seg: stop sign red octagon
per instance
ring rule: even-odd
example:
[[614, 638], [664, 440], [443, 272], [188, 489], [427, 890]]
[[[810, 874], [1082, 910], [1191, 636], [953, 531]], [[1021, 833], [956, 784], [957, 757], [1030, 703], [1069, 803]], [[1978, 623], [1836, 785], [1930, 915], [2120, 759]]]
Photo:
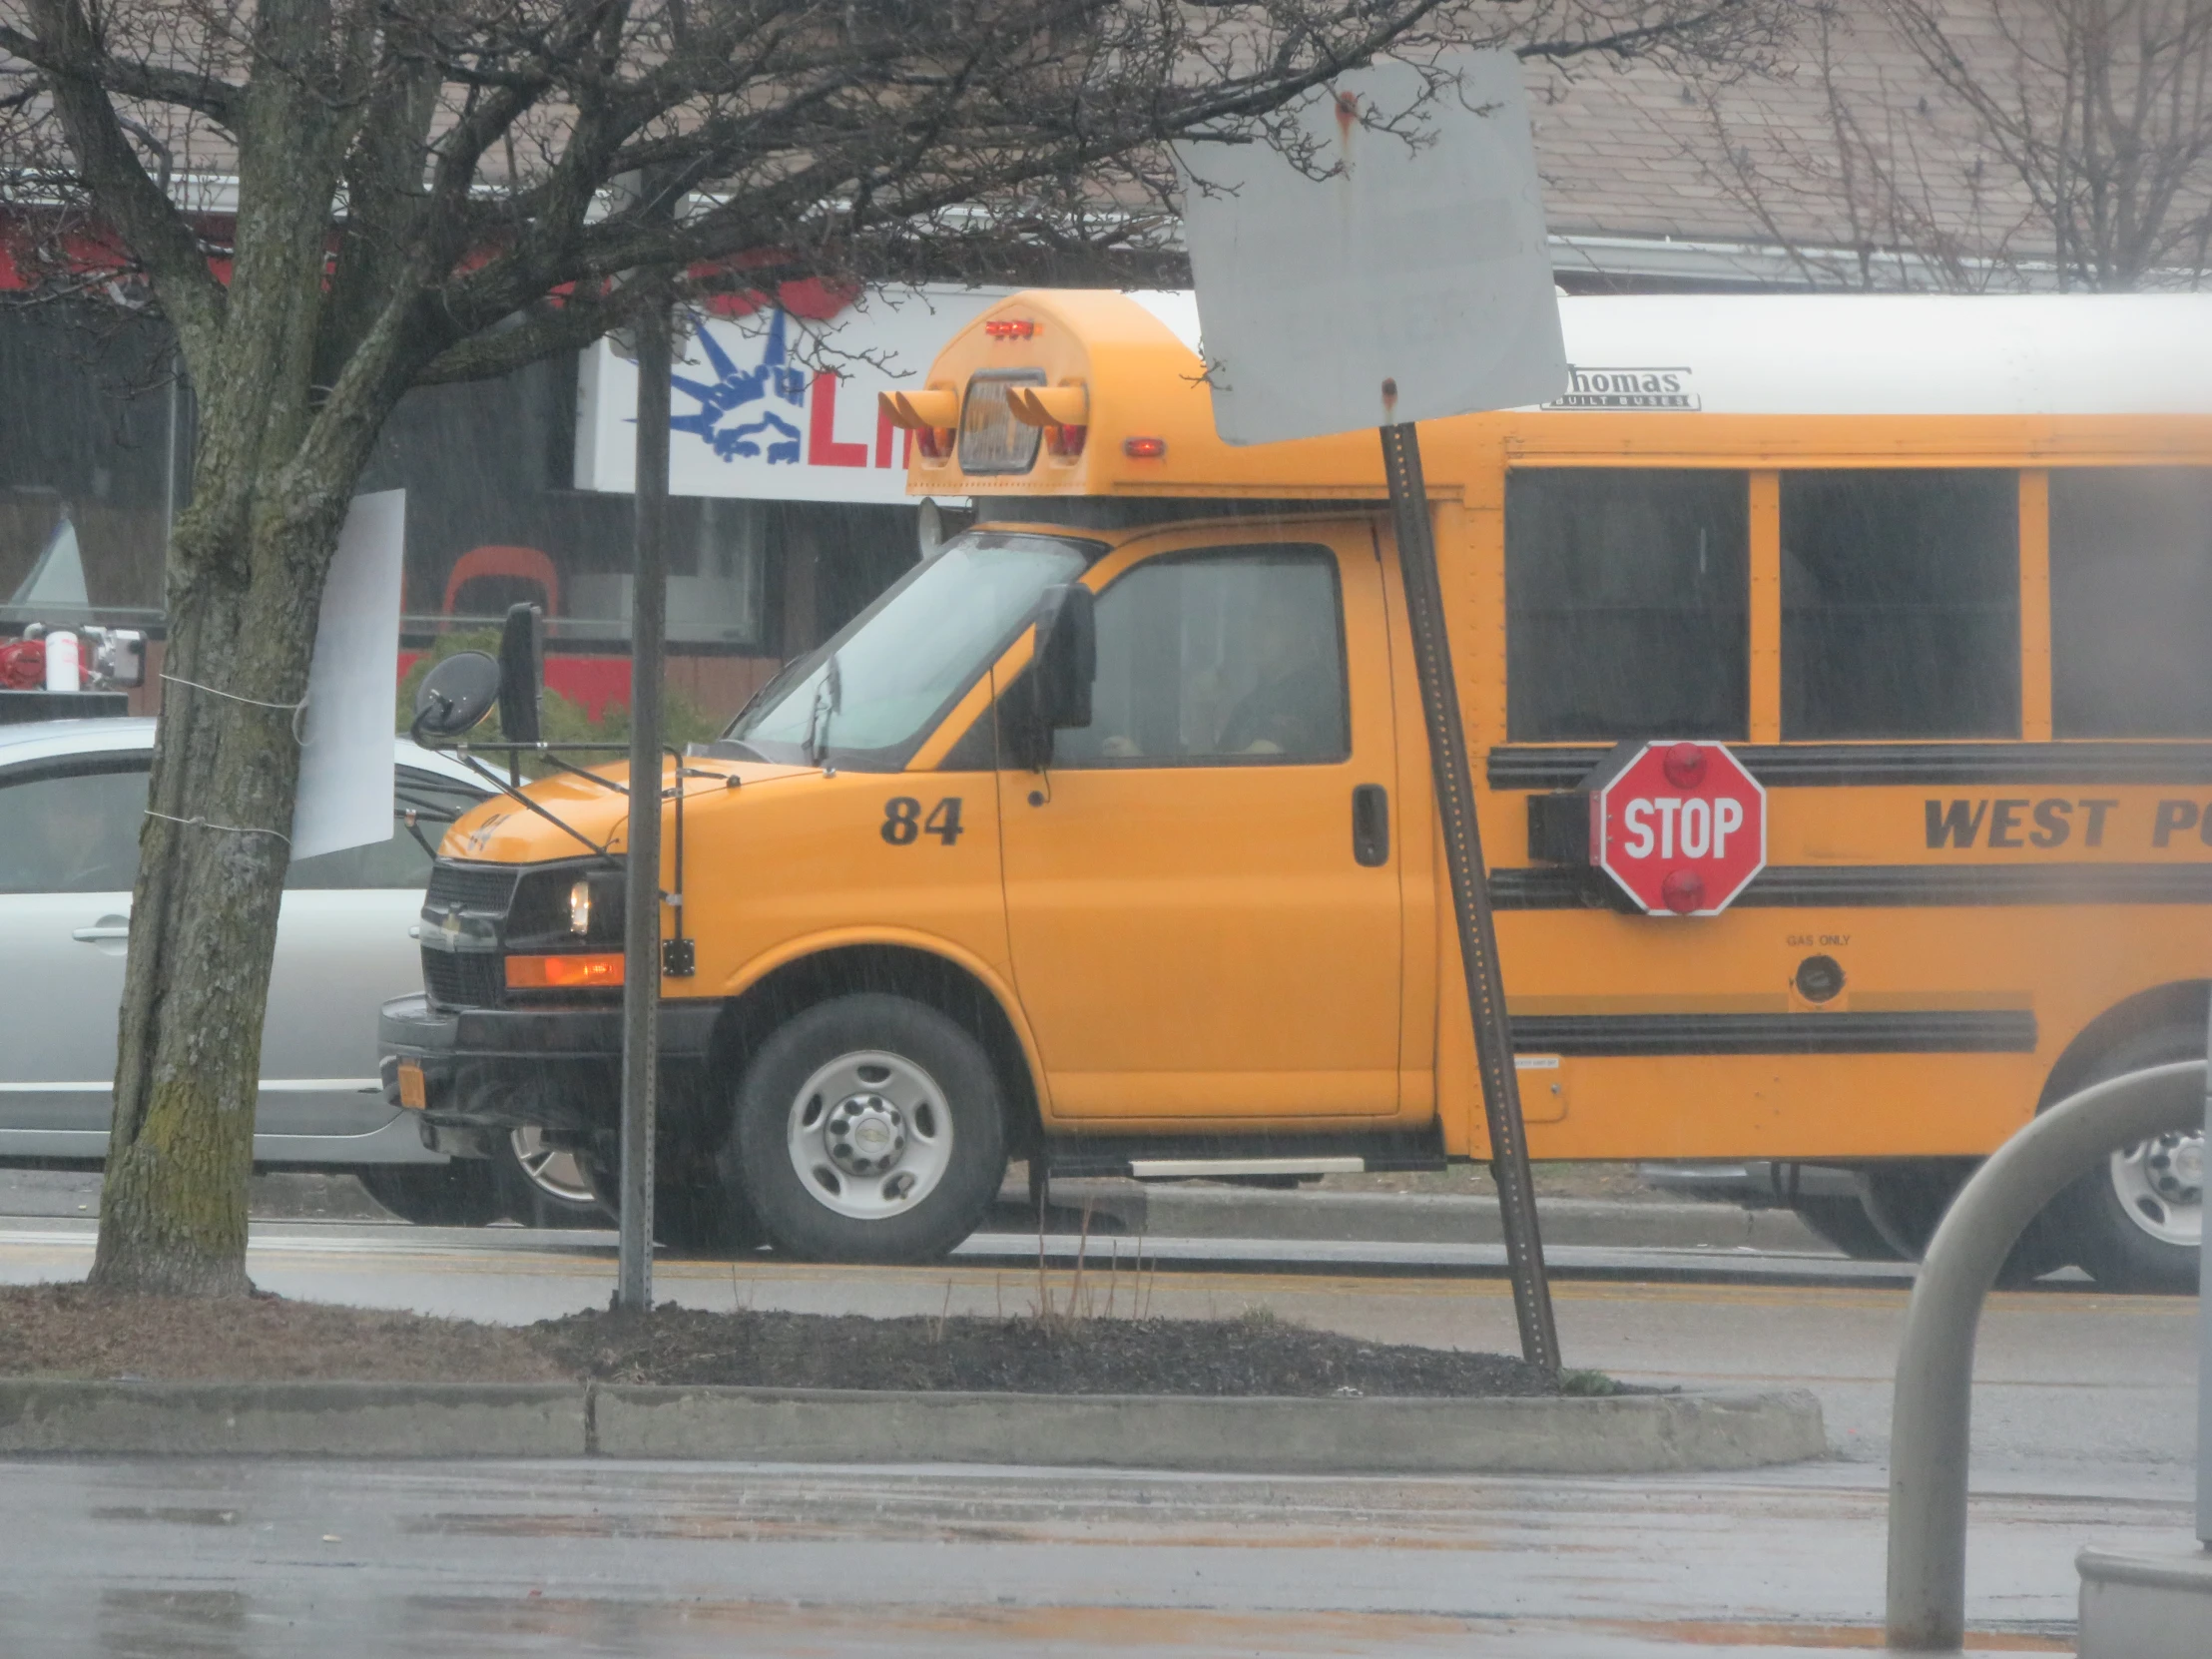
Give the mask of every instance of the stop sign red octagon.
[[1650, 743], [1633, 753], [1591, 797], [1592, 857], [1648, 914], [1717, 915], [1736, 898], [1766, 863], [1766, 799], [1764, 789], [1723, 744], [1703, 742]]

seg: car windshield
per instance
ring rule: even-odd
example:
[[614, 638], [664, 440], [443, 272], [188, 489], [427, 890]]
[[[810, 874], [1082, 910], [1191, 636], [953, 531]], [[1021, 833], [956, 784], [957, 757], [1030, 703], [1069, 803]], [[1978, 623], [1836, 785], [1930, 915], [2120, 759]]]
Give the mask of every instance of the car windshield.
[[939, 717], [1026, 622], [1046, 588], [1075, 580], [1098, 550], [1094, 545], [1038, 535], [979, 531], [960, 537], [911, 572], [818, 651], [788, 667], [736, 721], [727, 735], [766, 759], [811, 764], [822, 760], [861, 767], [902, 765]]

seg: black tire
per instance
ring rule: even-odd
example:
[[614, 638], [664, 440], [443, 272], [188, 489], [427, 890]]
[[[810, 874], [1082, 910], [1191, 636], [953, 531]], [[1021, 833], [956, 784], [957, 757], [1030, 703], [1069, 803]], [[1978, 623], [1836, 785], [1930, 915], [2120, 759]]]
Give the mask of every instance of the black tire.
[[490, 1161], [455, 1158], [444, 1164], [364, 1166], [353, 1171], [375, 1201], [401, 1219], [415, 1225], [457, 1227], [482, 1226], [504, 1218], [506, 1213]]
[[1862, 1202], [1854, 1197], [1800, 1197], [1793, 1202], [1794, 1213], [1814, 1232], [1853, 1260], [1876, 1261], [1896, 1261], [1905, 1259], [1894, 1244], [1876, 1227]]
[[[969, 1235], [997, 1196], [1007, 1165], [1004, 1116], [997, 1076], [980, 1044], [950, 1018], [920, 1003], [895, 995], [861, 992], [819, 1003], [784, 1024], [763, 1044], [738, 1085], [733, 1135], [722, 1156], [724, 1179], [742, 1195], [778, 1249], [805, 1259], [895, 1264], [937, 1260]], [[868, 1171], [832, 1166], [835, 1124], [858, 1123], [842, 1153], [860, 1157], [862, 1129], [895, 1131], [897, 1140], [878, 1144], [891, 1161]], [[840, 1083], [800, 1095], [819, 1074], [849, 1066], [861, 1081], [846, 1093]], [[825, 1153], [803, 1173], [792, 1149], [793, 1136], [821, 1138]], [[910, 1201], [893, 1195], [899, 1179], [918, 1180], [924, 1151], [933, 1155], [926, 1186]], [[899, 1093], [912, 1088], [919, 1103], [898, 1104]], [[874, 1114], [865, 1122], [839, 1113]], [[871, 1205], [881, 1213], [847, 1213]]]
[[591, 1191], [596, 1185], [582, 1168], [585, 1159], [577, 1154], [575, 1174], [582, 1177], [582, 1186], [555, 1177], [551, 1171], [534, 1174], [531, 1165], [540, 1161], [543, 1147], [522, 1145], [528, 1132], [518, 1130], [503, 1138], [490, 1162], [504, 1215], [533, 1228], [602, 1229], [612, 1224], [612, 1214]]
[[[2198, 1288], [2200, 1248], [2171, 1243], [2154, 1235], [2149, 1215], [2141, 1225], [2133, 1219], [2117, 1187], [2109, 1160], [2100, 1160], [2099, 1165], [2067, 1188], [2045, 1212], [2045, 1219], [2065, 1255], [2106, 1289], [2123, 1292], [2193, 1294]], [[2205, 1057], [2205, 1033], [2201, 1024], [2157, 1028], [2118, 1045], [2098, 1059], [2079, 1080], [2078, 1088], [2151, 1066]], [[2141, 1201], [2156, 1209], [2154, 1196]]]
[[[1860, 1171], [1859, 1184], [1863, 1210], [1874, 1232], [1897, 1253], [1892, 1260], [1921, 1261], [1944, 1214], [1979, 1164], [1977, 1159], [1923, 1159], [1876, 1166]], [[2043, 1217], [2035, 1219], [2009, 1253], [1997, 1279], [2000, 1287], [2022, 1287], [2066, 1264], [2068, 1258]]]
[[1861, 1171], [1858, 1180], [1863, 1211], [1871, 1228], [1896, 1253], [1895, 1260], [1920, 1261], [1945, 1211], [1975, 1167], [1970, 1159], [1927, 1159], [1874, 1166]]
[[[654, 1206], [655, 1242], [677, 1256], [726, 1259], [757, 1250], [767, 1237], [740, 1197], [723, 1183], [712, 1159], [671, 1168], [664, 1156], [657, 1160]], [[599, 1196], [602, 1226], [619, 1226], [621, 1196], [618, 1170], [584, 1155], [579, 1160]]]

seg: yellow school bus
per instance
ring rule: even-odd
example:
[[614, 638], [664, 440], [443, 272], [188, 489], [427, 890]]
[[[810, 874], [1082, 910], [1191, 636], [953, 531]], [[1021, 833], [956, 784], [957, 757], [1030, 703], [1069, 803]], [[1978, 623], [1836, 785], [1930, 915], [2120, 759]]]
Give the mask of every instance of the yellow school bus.
[[[1424, 424], [1424, 462], [1531, 1148], [1537, 1159], [1765, 1160], [1851, 1172], [1884, 1242], [1922, 1243], [1964, 1172], [2054, 1098], [2108, 1071], [2205, 1050], [2212, 886], [2212, 302], [2192, 297], [1675, 296], [1562, 300], [1573, 380], [1552, 405]], [[1056, 1172], [1260, 1178], [1488, 1156], [1420, 709], [1375, 433], [1238, 449], [1216, 437], [1195, 311], [1184, 295], [1032, 290], [983, 312], [892, 405], [916, 495], [973, 503], [975, 519], [664, 780], [685, 811], [683, 865], [669, 846], [663, 1229], [840, 1259], [906, 1260], [946, 1251], [975, 1225], [1014, 1156]], [[611, 1170], [623, 798], [571, 775], [475, 812], [447, 834], [424, 912], [425, 993], [384, 1010], [387, 1075], [434, 1145], [467, 1155], [523, 1122]], [[1624, 743], [1724, 742], [1766, 791], [1767, 866], [1717, 915], [1646, 915], [1555, 827]], [[2178, 1136], [2129, 1151], [2076, 1185], [2023, 1248], [2038, 1269], [2072, 1261], [2112, 1286], [2189, 1285], [2202, 1215], [2202, 1144]]]

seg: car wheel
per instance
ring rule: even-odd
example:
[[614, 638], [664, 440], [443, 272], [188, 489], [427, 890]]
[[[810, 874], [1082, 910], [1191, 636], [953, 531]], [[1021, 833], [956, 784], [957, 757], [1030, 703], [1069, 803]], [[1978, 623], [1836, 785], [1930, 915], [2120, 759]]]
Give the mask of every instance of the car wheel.
[[602, 1206], [581, 1154], [549, 1143], [542, 1128], [515, 1128], [491, 1160], [505, 1215], [525, 1225], [542, 1228], [602, 1228], [610, 1224], [611, 1214]]
[[1791, 1204], [1795, 1214], [1816, 1234], [1855, 1261], [1896, 1261], [1905, 1259], [1899, 1250], [1875, 1225], [1862, 1201], [1846, 1196], [1800, 1197]]
[[[2197, 1290], [2204, 1212], [2204, 1138], [2201, 1132], [2181, 1132], [2120, 1150], [2066, 1188], [2048, 1213], [2069, 1256], [2101, 1286], [2115, 1291], [2187, 1294]], [[2083, 1086], [2151, 1066], [2204, 1057], [2206, 1041], [2201, 1027], [2173, 1026], [2146, 1033], [2102, 1055], [2082, 1081]]]
[[996, 1074], [977, 1040], [946, 1016], [916, 1001], [883, 993], [840, 996], [806, 1010], [774, 1032], [739, 1082], [733, 1138], [724, 1153], [725, 1179], [735, 1181], [777, 1248], [809, 1259], [900, 1263], [934, 1260], [970, 1234], [995, 1198], [1006, 1170], [1003, 1113]]
[[427, 1164], [367, 1166], [353, 1171], [372, 1197], [399, 1218], [419, 1226], [480, 1227], [503, 1218], [505, 1211], [492, 1165], [488, 1160], [456, 1158], [442, 1165]]

